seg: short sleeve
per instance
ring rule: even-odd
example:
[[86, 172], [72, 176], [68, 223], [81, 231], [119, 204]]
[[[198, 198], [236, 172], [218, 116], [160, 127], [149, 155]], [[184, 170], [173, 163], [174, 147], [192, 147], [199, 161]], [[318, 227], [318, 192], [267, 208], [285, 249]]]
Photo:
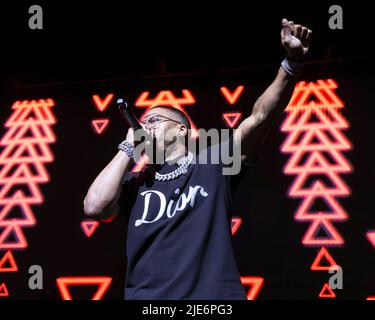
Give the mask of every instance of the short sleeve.
[[142, 172], [132, 172], [128, 171], [123, 178], [120, 196], [118, 201], [120, 210], [120, 214], [125, 215], [129, 215], [133, 206], [134, 206], [136, 200], [137, 194], [138, 189], [140, 185], [140, 181], [142, 177]]
[[226, 140], [222, 141], [218, 144], [211, 146], [206, 149], [201, 151], [200, 154], [202, 156], [199, 161], [208, 161], [205, 163], [216, 164], [221, 166], [222, 170], [222, 174], [228, 178], [230, 187], [233, 194], [238, 186], [244, 178], [251, 167], [251, 165], [246, 165], [241, 162], [241, 149], [234, 145], [233, 133]]

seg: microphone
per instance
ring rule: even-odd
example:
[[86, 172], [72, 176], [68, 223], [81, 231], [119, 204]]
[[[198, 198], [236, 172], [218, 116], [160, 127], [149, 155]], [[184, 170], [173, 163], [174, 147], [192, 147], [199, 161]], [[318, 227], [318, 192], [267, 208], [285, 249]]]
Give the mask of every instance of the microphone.
[[120, 97], [117, 101], [117, 105], [121, 113], [127, 122], [129, 126], [131, 126], [134, 130], [141, 129], [142, 129], [142, 127], [139, 122], [138, 120], [132, 111], [129, 105], [121, 98]]

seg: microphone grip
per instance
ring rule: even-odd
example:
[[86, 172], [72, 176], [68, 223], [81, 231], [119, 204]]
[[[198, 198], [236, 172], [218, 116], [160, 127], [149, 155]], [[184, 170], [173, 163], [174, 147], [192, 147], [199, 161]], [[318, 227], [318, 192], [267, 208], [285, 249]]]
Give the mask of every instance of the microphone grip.
[[131, 126], [134, 130], [141, 129], [142, 129], [142, 127], [134, 114], [131, 110], [130, 106], [122, 99], [121, 98], [117, 100], [117, 105], [121, 113], [127, 122], [129, 126]]

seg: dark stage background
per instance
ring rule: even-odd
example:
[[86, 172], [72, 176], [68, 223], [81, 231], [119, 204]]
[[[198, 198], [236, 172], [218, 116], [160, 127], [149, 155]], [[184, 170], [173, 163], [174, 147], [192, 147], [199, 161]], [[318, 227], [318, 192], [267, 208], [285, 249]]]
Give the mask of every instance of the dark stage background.
[[[226, 128], [230, 126], [222, 114], [241, 115], [241, 119], [250, 114], [253, 103], [273, 79], [283, 56], [279, 35], [281, 19], [285, 17], [306, 25], [314, 30], [314, 42], [312, 52], [301, 79], [318, 90], [319, 80], [335, 80], [338, 89], [326, 89], [343, 102], [339, 107], [326, 104], [323, 113], [333, 116], [329, 111], [348, 122], [348, 127], [335, 130], [350, 146], [335, 148], [335, 135], [327, 134], [331, 142], [321, 154], [333, 150], [351, 166], [346, 172], [333, 172], [349, 191], [345, 196], [333, 196], [348, 217], [345, 221], [328, 220], [335, 230], [318, 228], [314, 237], [320, 243], [306, 246], [301, 242], [314, 220], [300, 222], [293, 218], [304, 198], [292, 198], [287, 195], [297, 176], [283, 173], [284, 167], [293, 154], [280, 151], [290, 132], [281, 132], [281, 126], [291, 113], [286, 111], [273, 126], [257, 164], [247, 173], [234, 198], [235, 225], [233, 243], [241, 275], [250, 299], [325, 299], [321, 291], [331, 276], [327, 270], [313, 271], [311, 266], [323, 247], [343, 271], [344, 289], [331, 292], [331, 298], [363, 300], [375, 295], [375, 240], [371, 241], [375, 227], [372, 204], [375, 154], [373, 148], [375, 112], [373, 106], [374, 68], [368, 34], [368, 20], [363, 8], [342, 4], [345, 16], [343, 30], [330, 30], [327, 25], [329, 4], [309, 4], [308, 8], [291, 4], [270, 7], [266, 4], [248, 7], [234, 3], [229, 7], [204, 8], [186, 5], [181, 8], [164, 6], [136, 8], [127, 4], [107, 1], [99, 4], [87, 4], [81, 7], [72, 2], [41, 2], [45, 19], [44, 30], [29, 30], [27, 24], [29, 2], [9, 7], [1, 28], [8, 31], [2, 36], [3, 50], [0, 99], [1, 112], [0, 193], [0, 299], [60, 299], [64, 296], [63, 285], [58, 285], [56, 279], [73, 278], [82, 282], [67, 287], [73, 299], [91, 299], [99, 285], [84, 285], [82, 277], [94, 277], [94, 282], [111, 278], [108, 289], [103, 292], [102, 299], [120, 299], [124, 296], [126, 219], [120, 218], [109, 224], [100, 223], [88, 237], [82, 228], [84, 218], [82, 202], [91, 182], [117, 152], [117, 144], [125, 138], [127, 128], [113, 102], [118, 95], [137, 105], [142, 93], [149, 92], [148, 99], [190, 98], [182, 90], [188, 90], [194, 100], [182, 105], [198, 128]], [[22, 154], [13, 157], [6, 151], [13, 142], [15, 149], [40, 143], [52, 158], [43, 161], [26, 148], [26, 160], [22, 160]], [[44, 290], [30, 290], [28, 269], [32, 264], [43, 267]], [[309, 176], [305, 186], [310, 188], [317, 180], [330, 187], [334, 159], [327, 157], [330, 164], [323, 173]], [[44, 116], [29, 116], [30, 122], [16, 122], [14, 102], [28, 100], [17, 107], [29, 110], [44, 110]], [[48, 172], [49, 179], [37, 182], [25, 171], [16, 171], [25, 166], [35, 174], [35, 162]], [[302, 106], [310, 108], [330, 100], [326, 93], [321, 96], [312, 91]], [[311, 211], [330, 211], [329, 203], [317, 200]], [[30, 203], [26, 200], [33, 192], [31, 187], [39, 188], [43, 198]], [[230, 103], [221, 90], [224, 86], [232, 96], [237, 92], [239, 97]], [[39, 99], [53, 99], [53, 107], [30, 102]], [[18, 204], [6, 214], [4, 210], [12, 202], [11, 198]], [[17, 132], [29, 124], [29, 129], [17, 137]], [[38, 154], [44, 154], [39, 144], [35, 149]], [[146, 108], [137, 107], [136, 112], [140, 115]], [[327, 266], [330, 262], [322, 259], [321, 264]], [[49, 140], [42, 137], [52, 132]], [[328, 243], [334, 237], [337, 243]], [[322, 141], [310, 140], [319, 145]]]

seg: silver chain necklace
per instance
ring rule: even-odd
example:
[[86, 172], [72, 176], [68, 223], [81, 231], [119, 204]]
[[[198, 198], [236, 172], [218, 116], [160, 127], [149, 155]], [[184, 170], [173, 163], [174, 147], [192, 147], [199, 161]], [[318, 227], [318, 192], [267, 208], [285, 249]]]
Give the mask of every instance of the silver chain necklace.
[[178, 177], [182, 174], [186, 174], [188, 170], [188, 168], [191, 163], [193, 159], [193, 155], [190, 151], [178, 168], [171, 172], [166, 174], [161, 174], [157, 172], [155, 174], [155, 179], [159, 181], [166, 181], [174, 179]]

